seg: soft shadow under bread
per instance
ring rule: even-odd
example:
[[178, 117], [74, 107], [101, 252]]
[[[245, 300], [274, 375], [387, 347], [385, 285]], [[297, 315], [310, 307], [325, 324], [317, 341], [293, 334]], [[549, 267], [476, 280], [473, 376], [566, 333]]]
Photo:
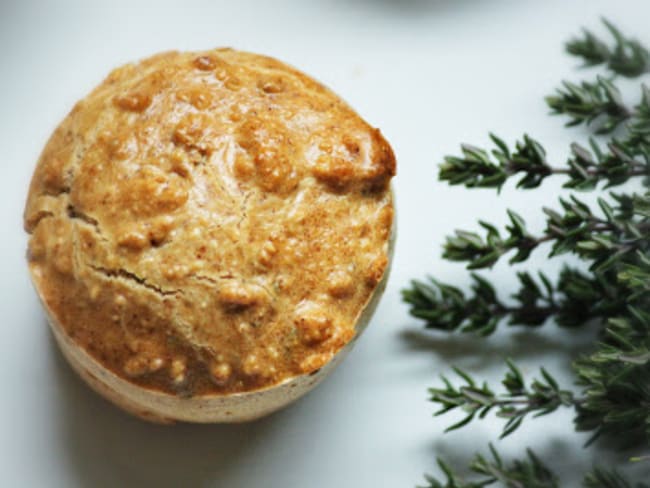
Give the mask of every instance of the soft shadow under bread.
[[281, 412], [252, 423], [227, 425], [178, 424], [170, 426], [151, 424], [123, 413], [91, 390], [76, 376], [51, 340], [51, 362], [57, 384], [64, 393], [57, 396], [65, 403], [62, 407], [63, 417], [60, 421], [63, 456], [78, 476], [79, 486], [106, 487], [120, 486], [125, 488], [149, 486], [166, 487], [188, 486], [230, 486], [228, 480], [241, 468], [241, 464], [248, 454], [267, 439], [277, 425], [282, 423], [287, 411]]

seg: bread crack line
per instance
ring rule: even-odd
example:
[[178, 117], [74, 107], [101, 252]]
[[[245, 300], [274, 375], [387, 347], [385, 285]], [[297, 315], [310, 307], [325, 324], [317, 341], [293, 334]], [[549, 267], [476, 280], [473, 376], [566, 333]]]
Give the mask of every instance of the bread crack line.
[[157, 294], [164, 297], [171, 296], [176, 296], [183, 293], [180, 289], [171, 290], [167, 290], [148, 282], [143, 278], [133, 273], [122, 268], [112, 269], [90, 264], [87, 265], [96, 272], [110, 278], [120, 278], [138, 284], [138, 285], [148, 289]]
[[107, 238], [102, 232], [98, 221], [94, 218], [80, 211], [74, 206], [72, 204], [68, 204], [67, 209], [67, 214], [70, 219], [87, 225], [92, 228], [97, 236], [105, 242], [110, 242]]
[[[33, 234], [37, 226], [45, 219], [54, 217], [59, 213], [52, 210], [41, 209], [36, 212], [36, 214], [27, 218], [26, 216], [25, 229], [29, 235]], [[66, 187], [56, 192], [44, 192], [38, 195], [36, 198], [49, 197], [56, 199], [62, 198], [69, 199], [70, 189]]]

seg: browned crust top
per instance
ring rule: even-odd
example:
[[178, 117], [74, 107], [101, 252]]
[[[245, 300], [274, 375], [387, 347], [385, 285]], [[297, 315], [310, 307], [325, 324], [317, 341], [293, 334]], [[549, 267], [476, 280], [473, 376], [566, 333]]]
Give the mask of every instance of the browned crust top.
[[28, 256], [31, 273], [42, 300], [70, 337], [111, 371], [139, 385], [181, 395], [240, 392], [276, 384], [286, 378], [317, 370], [354, 336], [355, 322], [385, 272], [393, 209], [388, 183], [395, 172], [395, 160], [389, 144], [338, 97], [309, 77], [276, 60], [249, 53], [220, 49], [205, 52], [165, 53], [114, 70], [89, 96], [79, 102], [50, 137], [35, 170], [25, 211], [25, 227], [30, 235]]

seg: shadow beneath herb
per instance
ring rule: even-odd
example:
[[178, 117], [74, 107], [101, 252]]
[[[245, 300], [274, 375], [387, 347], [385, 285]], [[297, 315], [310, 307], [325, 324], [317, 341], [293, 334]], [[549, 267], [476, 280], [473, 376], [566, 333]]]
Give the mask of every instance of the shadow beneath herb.
[[572, 330], [560, 329], [549, 324], [539, 329], [515, 329], [504, 326], [491, 337], [483, 337], [457, 332], [447, 333], [433, 330], [408, 328], [402, 330], [399, 334], [405, 349], [411, 352], [427, 353], [432, 355], [432, 361], [441, 361], [472, 370], [481, 370], [488, 366], [499, 365], [507, 358], [515, 360], [536, 358], [560, 351], [564, 354], [556, 356], [558, 360], [564, 360], [562, 367], [569, 367], [573, 358], [589, 352], [593, 346], [594, 336], [598, 331], [587, 328]]
[[52, 367], [57, 385], [63, 392], [58, 396], [64, 404], [56, 409], [62, 412], [61, 424], [62, 458], [71, 465], [71, 471], [78, 476], [78, 485], [96, 487], [135, 487], [150, 486], [165, 487], [214, 485], [219, 486], [231, 486], [230, 482], [246, 457], [265, 443], [282, 420], [286, 410], [252, 423], [228, 425], [179, 424], [170, 426], [150, 424], [122, 412], [89, 389], [67, 364], [52, 339]]

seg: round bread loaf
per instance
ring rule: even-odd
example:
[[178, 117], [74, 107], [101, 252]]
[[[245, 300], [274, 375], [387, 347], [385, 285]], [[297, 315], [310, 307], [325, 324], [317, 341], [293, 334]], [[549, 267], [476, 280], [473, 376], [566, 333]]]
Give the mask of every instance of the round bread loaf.
[[385, 284], [392, 245], [393, 207], [389, 181], [395, 172], [394, 154], [385, 139], [330, 90], [298, 71], [272, 58], [226, 49], [199, 52], [168, 52], [116, 69], [63, 120], [46, 145], [34, 173], [23, 219], [29, 236], [28, 266], [57, 340], [69, 362], [92, 387], [124, 409], [150, 420], [215, 422], [248, 420], [269, 413], [305, 393], [337, 363], [369, 318]]

